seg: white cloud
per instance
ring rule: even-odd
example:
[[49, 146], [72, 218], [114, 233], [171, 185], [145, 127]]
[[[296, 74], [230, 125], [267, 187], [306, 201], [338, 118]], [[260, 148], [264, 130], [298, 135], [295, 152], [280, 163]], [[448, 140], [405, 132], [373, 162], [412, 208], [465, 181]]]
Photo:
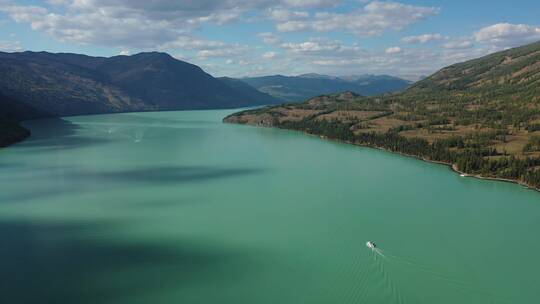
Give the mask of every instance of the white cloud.
[[443, 45], [444, 48], [449, 49], [469, 49], [473, 47], [475, 47], [474, 46], [473, 42], [467, 39], [460, 39], [456, 40], [453, 40], [448, 42]]
[[354, 63], [352, 60], [344, 59], [323, 59], [321, 60], [316, 60], [312, 61], [313, 64], [321, 66], [330, 66], [334, 67], [339, 66], [345, 66], [350, 65]]
[[9, 6], [0, 10], [7, 12], [16, 22], [29, 23], [34, 30], [43, 31], [62, 41], [73, 42], [85, 44], [96, 44], [108, 46], [129, 46], [142, 48], [147, 47], [153, 47], [174, 39], [177, 36], [183, 34], [183, 31], [169, 28], [181, 25], [185, 28], [190, 24], [178, 23], [174, 20], [160, 22], [133, 12], [127, 13], [122, 17], [117, 17], [118, 11], [105, 9], [96, 9], [92, 11], [80, 10], [69, 10], [65, 15], [49, 12], [46, 8], [33, 6]]
[[533, 42], [540, 40], [540, 27], [538, 27], [522, 24], [499, 23], [489, 26], [483, 28], [474, 34], [474, 36], [477, 42], [488, 43], [501, 47], [511, 47]]
[[262, 39], [265, 44], [274, 45], [281, 43], [281, 38], [274, 34], [269, 32], [265, 32], [263, 33], [259, 33], [258, 36], [259, 37]]
[[246, 66], [249, 66], [255, 64], [250, 60], [242, 59], [234, 60], [232, 59], [228, 59], [224, 62], [228, 65]]
[[289, 32], [300, 31], [311, 30], [309, 22], [297, 21], [287, 21], [276, 26], [277, 30], [281, 32]]
[[154, 48], [173, 42], [180, 36], [188, 35], [203, 24], [222, 24], [237, 21], [249, 11], [261, 12], [270, 9], [274, 9], [277, 18], [293, 18], [305, 17], [308, 13], [300, 11], [289, 11], [285, 8], [308, 8], [330, 6], [337, 5], [341, 1], [321, 0], [253, 0], [249, 1], [237, 0], [151, 0], [51, 0], [39, 5], [25, 5], [9, 0], [1, 0], [0, 12], [4, 12], [12, 19], [20, 23], [28, 23], [35, 30], [42, 31], [59, 40], [84, 44], [94, 44], [111, 47]]
[[168, 42], [161, 46], [163, 48], [170, 48], [175, 49], [177, 48], [189, 50], [216, 49], [221, 49], [227, 47], [227, 44], [221, 41], [209, 40], [192, 37], [192, 36], [185, 35], [177, 37], [175, 40]]
[[394, 30], [399, 31], [410, 25], [439, 13], [439, 9], [434, 7], [426, 7], [409, 5], [396, 2], [387, 2], [375, 1], [368, 4], [363, 9], [348, 13], [334, 13], [320, 12], [315, 14], [314, 17], [308, 20], [289, 20], [277, 24], [277, 29], [282, 32], [303, 31], [309, 31], [324, 32], [341, 30], [351, 32], [361, 36], [378, 36], [389, 30]]
[[403, 50], [399, 47], [391, 47], [389, 48], [388, 48], [384, 51], [388, 54], [395, 54], [403, 52], [401, 51]]
[[7, 52], [18, 52], [23, 51], [20, 41], [0, 41], [0, 51]]
[[266, 52], [261, 56], [263, 59], [270, 60], [276, 58], [278, 54], [276, 52], [270, 51], [271, 52]]
[[299, 43], [285, 43], [281, 45], [284, 49], [290, 50], [294, 52], [313, 52], [330, 51], [334, 52], [339, 50], [341, 48], [341, 44], [334, 42], [329, 42], [317, 40], [308, 41]]
[[415, 36], [408, 36], [401, 39], [402, 42], [413, 44], [422, 44], [433, 41], [438, 41], [444, 39], [443, 35], [436, 33], [438, 34], [426, 34]]
[[[207, 31], [196, 31], [202, 26], [212, 26], [235, 22], [242, 22], [241, 26], [250, 26], [258, 18], [271, 23], [281, 32], [307, 31], [321, 33], [335, 31], [369, 37], [382, 35], [390, 31], [399, 31], [439, 13], [439, 9], [435, 7], [412, 5], [408, 2], [355, 0], [347, 0], [353, 7], [343, 6], [336, 10], [321, 10], [317, 8], [335, 6], [346, 1], [320, 0], [162, 0], [52, 0], [35, 2], [39, 5], [24, 5], [28, 1], [0, 0], [0, 12], [17, 22], [28, 24], [35, 30], [65, 42], [110, 47], [114, 53], [149, 49], [172, 52], [178, 58], [203, 66], [211, 71], [231, 75], [263, 74], [280, 73], [287, 74], [315, 72], [332, 74], [385, 73], [403, 75], [417, 75], [428, 74], [444, 66], [483, 55], [502, 48], [540, 40], [540, 28], [536, 26], [503, 23], [492, 25], [463, 37], [447, 37], [442, 33], [429, 33], [401, 38], [402, 43], [417, 44], [410, 49], [398, 44], [389, 48], [365, 49], [354, 43], [345, 43], [326, 37], [302, 39], [303, 35], [282, 34], [277, 32], [268, 32], [256, 34], [260, 40], [253, 45], [246, 45], [197, 37]], [[0, 45], [0, 49], [14, 51], [23, 49], [19, 42], [3, 41]], [[218, 30], [227, 31], [229, 27], [219, 27]], [[15, 37], [11, 38], [5, 40], [19, 40]]]
[[216, 41], [202, 40], [195, 40], [196, 42], [194, 45], [193, 43], [181, 44], [183, 49], [198, 50], [196, 55], [200, 59], [205, 59], [213, 57], [225, 57], [229, 58], [238, 57], [245, 57], [247, 53], [252, 49], [248, 46], [237, 44], [227, 44], [223, 42]]
[[339, 0], [283, 0], [283, 4], [289, 5], [295, 7], [323, 7], [334, 6], [338, 5], [341, 1]]
[[295, 54], [305, 56], [318, 56], [341, 57], [359, 56], [363, 50], [358, 45], [346, 46], [342, 44], [342, 43], [338, 41], [321, 38], [311, 38], [310, 40], [302, 42], [296, 43], [289, 42], [287, 43], [282, 43], [280, 46], [291, 54]]
[[310, 13], [303, 11], [292, 11], [285, 9], [271, 9], [269, 13], [270, 18], [277, 21], [286, 21], [302, 19], [306, 19], [310, 17]]

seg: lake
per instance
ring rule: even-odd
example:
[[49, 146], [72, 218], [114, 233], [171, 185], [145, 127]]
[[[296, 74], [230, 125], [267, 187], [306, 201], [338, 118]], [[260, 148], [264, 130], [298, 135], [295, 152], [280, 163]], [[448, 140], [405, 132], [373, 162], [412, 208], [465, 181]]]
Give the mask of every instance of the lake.
[[[540, 297], [540, 241], [540, 194], [514, 184], [459, 177], [449, 168], [382, 151], [326, 141], [290, 131], [223, 124], [220, 119], [235, 111], [189, 111], [181, 112], [139, 113], [70, 117], [63, 120], [42, 120], [25, 123], [34, 132], [30, 140], [0, 151], [0, 303], [269, 303], [417, 303], [535, 303]], [[381, 251], [375, 252], [365, 246], [368, 240], [374, 241]]]

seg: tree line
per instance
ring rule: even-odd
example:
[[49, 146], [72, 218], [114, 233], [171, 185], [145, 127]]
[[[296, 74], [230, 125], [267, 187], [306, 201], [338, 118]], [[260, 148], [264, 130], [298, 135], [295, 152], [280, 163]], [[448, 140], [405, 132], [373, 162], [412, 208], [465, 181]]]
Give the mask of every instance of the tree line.
[[[284, 121], [276, 126], [280, 128], [296, 130], [333, 139], [361, 145], [382, 148], [390, 151], [402, 153], [424, 159], [456, 165], [459, 171], [469, 174], [479, 174], [483, 176], [516, 180], [524, 182], [533, 187], [540, 188], [540, 171], [535, 169], [540, 163], [540, 158], [527, 158], [523, 159], [510, 156], [502, 155], [495, 149], [476, 144], [472, 144], [462, 137], [457, 136], [447, 139], [439, 139], [431, 143], [421, 138], [407, 138], [399, 134], [399, 129], [392, 129], [385, 133], [368, 132], [356, 134], [353, 130], [353, 122], [341, 122], [337, 120], [327, 120], [317, 121], [309, 119], [298, 121]], [[491, 136], [500, 136], [504, 134], [495, 133]]]

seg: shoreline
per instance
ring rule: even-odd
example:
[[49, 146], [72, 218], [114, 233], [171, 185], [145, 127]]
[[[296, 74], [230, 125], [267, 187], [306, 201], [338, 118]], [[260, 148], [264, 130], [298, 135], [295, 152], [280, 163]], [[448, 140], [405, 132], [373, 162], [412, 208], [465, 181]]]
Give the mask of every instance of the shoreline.
[[[167, 109], [163, 110], [155, 109], [144, 110], [130, 111], [108, 112], [98, 113], [76, 114], [63, 116], [48, 116], [40, 117], [18, 121], [15, 122], [17, 126], [29, 132], [23, 136], [11, 141], [4, 145], [0, 145], [0, 150], [8, 148], [20, 143], [26, 140], [31, 137], [31, 130], [23, 125], [25, 123], [31, 121], [36, 121], [50, 119], [61, 119], [74, 117], [95, 116], [106, 115], [123, 114], [146, 113], [171, 112], [177, 112], [206, 111], [237, 111], [248, 110], [264, 106], [255, 106], [251, 107], [239, 107], [241, 108], [234, 107], [212, 108], [202, 108], [198, 109], [196, 108], [190, 109], [192, 108], [173, 110]], [[2, 123], [1, 119], [0, 123]]]
[[[455, 163], [450, 163], [439, 161], [432, 160], [414, 155], [393, 151], [380, 147], [376, 146], [364, 145], [356, 143], [330, 139], [323, 136], [302, 132], [302, 133], [318, 137], [324, 140], [328, 140], [340, 143], [343, 143], [361, 147], [370, 148], [379, 150], [411, 158], [413, 158], [429, 163], [443, 165], [449, 167], [453, 172], [458, 174], [463, 177], [474, 178], [484, 180], [503, 182], [516, 184], [521, 186], [529, 190], [540, 192], [540, 188], [536, 188], [529, 185], [521, 181], [517, 180], [501, 178], [483, 176], [479, 174], [471, 174], [460, 171]], [[285, 130], [294, 131], [287, 129]]]
[[[432, 160], [414, 155], [408, 154], [401, 152], [392, 151], [381, 147], [375, 146], [366, 145], [344, 141], [336, 140], [324, 137], [319, 135], [311, 134], [305, 132], [299, 131], [302, 133], [314, 136], [326, 140], [362, 147], [375, 149], [411, 158], [413, 158], [429, 163], [443, 165], [449, 167], [453, 172], [458, 174], [463, 177], [474, 178], [484, 180], [503, 182], [515, 184], [519, 185], [529, 190], [540, 192], [540, 188], [536, 188], [529, 185], [523, 182], [518, 180], [502, 178], [492, 177], [483, 176], [479, 174], [471, 174], [460, 171], [455, 163], [450, 163], [439, 161]], [[294, 130], [285, 129], [285, 130], [294, 131]]]
[[[286, 129], [270, 126], [247, 124], [243, 124], [225, 121], [229, 116], [222, 119], [222, 122], [231, 124], [244, 125], [292, 131], [301, 133], [305, 135], [317, 137], [321, 139], [330, 141], [362, 147], [375, 149], [407, 157], [411, 157], [425, 162], [447, 166], [453, 171], [463, 177], [470, 177], [479, 179], [511, 183], [519, 185], [527, 189], [537, 191], [535, 192], [540, 192], [540, 188], [533, 187], [519, 180], [484, 176], [477, 174], [471, 174], [460, 171], [455, 163], [450, 163], [432, 160], [418, 156], [390, 150], [385, 148], [371, 145], [368, 145], [328, 138], [324, 136], [308, 133], [304, 131]], [[0, 149], [4, 149], [28, 139], [31, 135], [31, 131], [19, 125], [18, 126], [29, 132], [24, 136], [4, 146], [0, 146]], [[106, 113], [109, 114], [117, 114], [115, 113]], [[101, 113], [96, 115], [102, 115]]]
[[518, 180], [483, 176], [479, 174], [471, 174], [463, 172], [458, 169], [456, 164], [439, 161], [432, 160], [418, 156], [389, 150], [382, 147], [367, 145], [351, 142], [333, 139], [320, 135], [313, 134], [298, 130], [294, 130], [270, 126], [237, 123], [233, 122], [229, 122], [224, 119], [228, 118], [226, 116], [223, 120], [224, 124], [225, 123], [250, 126], [267, 128], [278, 129], [302, 133], [302, 134], [319, 138], [325, 140], [340, 143], [361, 147], [375, 149], [386, 152], [400, 155], [406, 157], [413, 158], [429, 163], [443, 165], [448, 167], [455, 173], [459, 174], [463, 177], [474, 178], [484, 180], [503, 182], [515, 184], [519, 185], [528, 190], [532, 190], [540, 193], [540, 188], [536, 188], [529, 185], [523, 182]]
[[26, 140], [31, 136], [31, 131], [25, 127], [21, 126], [20, 122], [6, 123], [0, 121], [0, 125], [3, 133], [0, 137], [0, 150], [4, 149], [17, 144]]

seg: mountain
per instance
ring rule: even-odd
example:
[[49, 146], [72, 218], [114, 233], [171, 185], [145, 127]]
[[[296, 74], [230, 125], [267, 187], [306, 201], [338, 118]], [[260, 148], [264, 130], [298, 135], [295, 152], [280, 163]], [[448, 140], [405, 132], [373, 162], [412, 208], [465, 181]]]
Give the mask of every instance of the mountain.
[[165, 53], [143, 53], [131, 56], [117, 56], [109, 58], [88, 56], [75, 54], [62, 54], [25, 52], [21, 53], [0, 53], [0, 92], [13, 99], [22, 101], [39, 110], [46, 111], [59, 116], [85, 114], [154, 110], [167, 110], [229, 108], [262, 104], [257, 100], [251, 100], [252, 96], [246, 96], [205, 72], [197, 66], [176, 59]]
[[413, 82], [396, 77], [387, 75], [375, 75], [367, 74], [366, 75], [362, 75], [344, 76], [339, 78], [345, 80], [346, 80], [357, 84], [360, 88], [362, 95], [366, 96], [370, 96], [379, 95], [385, 93], [398, 92], [403, 90], [410, 86]]
[[1, 110], [0, 115], [0, 119], [18, 121], [33, 119], [51, 116], [48, 112], [38, 110], [27, 104], [28, 103], [18, 101], [8, 97], [0, 93], [0, 108]]
[[19, 121], [41, 117], [157, 110], [209, 109], [242, 107], [269, 104], [275, 104], [277, 100], [244, 84], [229, 80], [217, 79], [206, 73], [200, 67], [176, 59], [167, 54], [158, 52], [142, 53], [133, 56], [95, 57], [77, 54], [37, 52], [8, 53], [0, 52], [0, 147], [22, 139], [29, 133], [17, 125]]
[[304, 78], [319, 79], [328, 79], [335, 80], [340, 79], [337, 77], [326, 75], [314, 73], [306, 73], [308, 74], [303, 74], [296, 77]]
[[217, 78], [228, 86], [244, 96], [245, 96], [246, 100], [252, 100], [254, 105], [268, 105], [281, 103], [284, 101], [262, 92], [256, 89], [244, 82], [240, 80], [232, 78], [226, 77]]
[[289, 102], [302, 101], [312, 97], [346, 91], [351, 91], [365, 96], [376, 95], [403, 90], [411, 84], [409, 81], [395, 77], [383, 75], [379, 76], [371, 75], [355, 76], [354, 78], [348, 77], [343, 78], [311, 73], [298, 76], [287, 76], [279, 75], [248, 78], [240, 79], [253, 87], [276, 98]]
[[30, 132], [19, 125], [18, 122], [24, 120], [48, 116], [49, 114], [35, 109], [32, 107], [22, 102], [19, 102], [1, 94], [0, 95], [0, 147], [4, 147], [19, 141], [29, 136]]
[[446, 91], [455, 93], [462, 92], [477, 98], [490, 98], [498, 97], [530, 102], [540, 101], [540, 42], [497, 53], [478, 59], [450, 66], [416, 83], [409, 91], [411, 93], [436, 92]]
[[307, 133], [360, 145], [381, 148], [431, 161], [444, 163], [452, 166], [455, 170], [464, 174], [479, 177], [514, 181], [540, 190], [540, 42], [532, 44], [496, 53], [474, 60], [449, 66], [418, 82], [403, 92], [372, 97], [355, 96], [351, 94], [338, 94], [315, 97], [301, 104], [271, 107], [241, 112], [225, 118], [226, 122], [267, 126], [303, 131]]

